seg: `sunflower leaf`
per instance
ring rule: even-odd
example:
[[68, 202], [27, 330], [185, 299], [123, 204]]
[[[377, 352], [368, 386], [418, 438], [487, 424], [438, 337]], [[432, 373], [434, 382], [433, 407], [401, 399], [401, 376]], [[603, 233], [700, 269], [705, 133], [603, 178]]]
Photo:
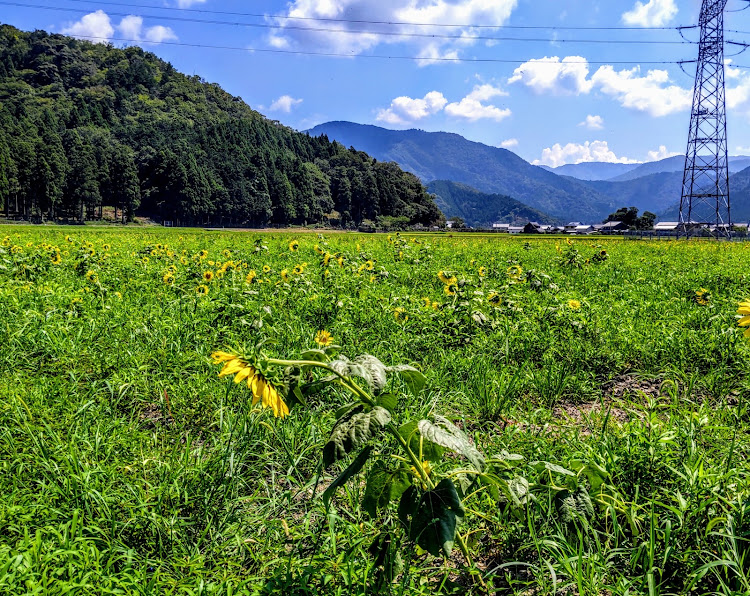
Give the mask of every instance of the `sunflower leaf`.
[[484, 468], [485, 462], [483, 455], [471, 444], [466, 434], [450, 422], [449, 420], [442, 416], [436, 414], [434, 423], [427, 420], [423, 420], [419, 421], [418, 426], [419, 431], [422, 436], [432, 442], [466, 457], [473, 466], [480, 471]]
[[376, 462], [368, 478], [362, 505], [365, 510], [372, 518], [376, 517], [377, 510], [385, 508], [391, 500], [399, 498], [404, 491], [410, 486], [409, 481], [409, 475], [406, 469], [400, 468], [393, 470], [389, 469], [386, 465], [381, 462]]
[[413, 394], [416, 395], [420, 392], [426, 383], [426, 378], [420, 371], [413, 367], [408, 365], [398, 365], [385, 368], [388, 373], [393, 373], [399, 376]]
[[464, 517], [464, 510], [454, 484], [450, 479], [444, 479], [433, 489], [423, 493], [414, 511], [409, 530], [409, 537], [435, 557], [442, 555], [449, 557], [454, 543], [458, 519]]
[[323, 463], [326, 468], [336, 461], [342, 458], [364, 444], [374, 436], [375, 432], [381, 429], [391, 421], [391, 414], [384, 408], [376, 406], [372, 410], [365, 412], [358, 408], [353, 409], [337, 422], [332, 431], [330, 437], [323, 450]]

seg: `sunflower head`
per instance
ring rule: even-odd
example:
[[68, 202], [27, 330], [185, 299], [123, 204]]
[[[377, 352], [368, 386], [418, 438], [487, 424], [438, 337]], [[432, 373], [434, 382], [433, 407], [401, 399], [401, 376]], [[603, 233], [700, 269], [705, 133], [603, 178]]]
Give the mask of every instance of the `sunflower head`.
[[263, 273], [270, 273], [271, 269], [271, 267], [267, 265], [264, 265], [262, 269]]
[[396, 321], [402, 322], [406, 322], [409, 318], [407, 314], [405, 313], [405, 309], [402, 307], [397, 307], [394, 311], [394, 317]]
[[211, 356], [214, 364], [223, 364], [219, 377], [234, 375], [234, 382], [238, 384], [244, 381], [252, 393], [252, 404], [254, 405], [260, 402], [264, 408], [268, 408], [272, 410], [275, 417], [283, 418], [289, 415], [289, 409], [279, 393], [278, 389], [263, 373], [258, 365], [249, 358], [225, 351], [216, 351]]
[[482, 277], [486, 276], [487, 271], [486, 267], [482, 266], [480, 266], [478, 270], [478, 274], [481, 278]]
[[694, 298], [696, 303], [700, 305], [705, 306], [709, 304], [711, 297], [710, 293], [706, 288], [701, 288], [695, 292], [695, 296]]
[[304, 267], [300, 265], [298, 265], [293, 268], [293, 273], [297, 275], [301, 275], [304, 271]]
[[299, 247], [299, 242], [296, 240], [292, 240], [289, 244], [289, 251], [294, 252], [298, 251]]
[[208, 286], [207, 286], [203, 284], [197, 286], [196, 290], [199, 295], [207, 295], [209, 290]]
[[738, 308], [737, 312], [738, 318], [738, 326], [746, 328], [743, 335], [747, 338], [750, 338], [750, 300], [746, 300], [738, 304]]
[[91, 270], [89, 270], [86, 274], [85, 276], [88, 281], [92, 283], [97, 283], [98, 281], [98, 275], [95, 271]]
[[245, 281], [246, 283], [251, 284], [254, 280], [256, 277], [256, 273], [254, 270], [250, 270], [247, 274]]
[[333, 342], [333, 337], [328, 331], [324, 330], [319, 330], [316, 334], [314, 339], [317, 344], [321, 346], [330, 346]]
[[449, 283], [451, 284], [446, 284], [444, 288], [444, 293], [448, 296], [453, 296], [457, 294], [458, 288], [456, 284], [454, 283]]
[[203, 275], [203, 279], [208, 282], [212, 281], [214, 277], [214, 272], [210, 270], [206, 270]]
[[283, 281], [288, 282], [289, 280], [288, 271], [287, 269], [283, 269], [280, 274]]
[[489, 294], [488, 298], [488, 302], [491, 304], [496, 305], [500, 304], [501, 300], [501, 296], [497, 292], [493, 292]]
[[174, 274], [168, 271], [164, 274], [162, 279], [164, 284], [169, 285], [173, 285], [175, 282], [175, 278]]
[[372, 271], [374, 268], [374, 263], [372, 260], [368, 260], [365, 264], [365, 269], [369, 271]]
[[581, 303], [580, 301], [575, 299], [570, 299], [572, 300], [568, 300], [567, 304], [570, 309], [573, 310], [579, 310], [581, 307]]

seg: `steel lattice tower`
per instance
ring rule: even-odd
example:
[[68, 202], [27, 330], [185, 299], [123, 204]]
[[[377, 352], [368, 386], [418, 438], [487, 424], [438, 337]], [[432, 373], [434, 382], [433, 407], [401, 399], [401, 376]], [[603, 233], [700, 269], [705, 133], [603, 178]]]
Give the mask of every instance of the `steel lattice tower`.
[[716, 225], [718, 235], [729, 235], [731, 223], [729, 193], [724, 70], [724, 9], [728, 0], [703, 0], [699, 22], [700, 28], [699, 51], [680, 205], [679, 231], [689, 237], [692, 229], [691, 222]]

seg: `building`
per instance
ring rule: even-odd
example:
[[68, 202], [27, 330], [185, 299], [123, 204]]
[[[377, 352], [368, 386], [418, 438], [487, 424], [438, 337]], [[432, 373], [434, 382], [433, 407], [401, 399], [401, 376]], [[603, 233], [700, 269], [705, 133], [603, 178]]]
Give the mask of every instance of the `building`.
[[570, 222], [564, 226], [564, 232], [567, 233], [575, 233], [576, 228], [581, 225], [582, 225], [581, 222]]
[[[578, 234], [592, 234], [595, 230], [593, 225], [581, 224], [576, 226], [573, 233]], [[567, 228], [566, 231], [567, 233]]]
[[542, 225], [537, 222], [528, 222], [523, 228], [523, 234], [537, 234], [544, 233], [545, 231]]
[[603, 234], [610, 234], [625, 231], [629, 228], [624, 222], [620, 221], [610, 221], [595, 227]]
[[510, 224], [506, 223], [492, 223], [492, 228], [494, 231], [507, 233], [510, 226]]

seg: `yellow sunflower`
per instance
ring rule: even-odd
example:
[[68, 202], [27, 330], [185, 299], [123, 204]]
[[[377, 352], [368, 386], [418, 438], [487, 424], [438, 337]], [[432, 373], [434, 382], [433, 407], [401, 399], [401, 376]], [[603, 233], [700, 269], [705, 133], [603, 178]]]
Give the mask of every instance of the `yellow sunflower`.
[[207, 295], [209, 290], [208, 286], [202, 284], [198, 286], [197, 286], [196, 290], [199, 295]]
[[214, 275], [213, 271], [207, 270], [209, 271], [205, 271], [203, 275], [203, 279], [208, 282], [212, 281], [214, 277]]
[[317, 344], [321, 346], [330, 346], [333, 342], [333, 337], [327, 330], [321, 330], [316, 333], [315, 339], [314, 339]]
[[444, 288], [444, 293], [449, 296], [454, 296], [457, 292], [458, 289], [456, 284], [454, 283], [450, 283], [452, 284], [446, 284]]
[[256, 405], [260, 401], [264, 407], [272, 409], [274, 416], [283, 418], [289, 415], [289, 409], [272, 382], [264, 377], [262, 373], [244, 359], [232, 353], [218, 351], [211, 354], [214, 364], [225, 363], [219, 374], [219, 378], [234, 375], [234, 382], [238, 384], [245, 380], [253, 395], [252, 405]]
[[172, 273], [168, 272], [166, 272], [163, 276], [163, 283], [167, 285], [173, 285], [175, 281], [175, 277]]
[[486, 276], [487, 269], [483, 266], [480, 266], [478, 270], [478, 274], [481, 278], [482, 277]]
[[254, 280], [256, 277], [256, 273], [254, 270], [250, 270], [247, 275], [245, 279], [245, 283], [251, 284]]
[[263, 273], [267, 273], [266, 274], [271, 272], [271, 267], [267, 265], [264, 265], [262, 269]]
[[369, 271], [372, 271], [374, 268], [374, 263], [372, 260], [368, 260], [365, 264], [365, 269]]
[[288, 274], [288, 270], [287, 269], [283, 269], [280, 274], [283, 281], [288, 282], [289, 280]]
[[748, 327], [744, 331], [743, 336], [750, 339], [750, 301], [743, 301], [738, 304], [737, 314], [741, 315], [738, 321], [738, 325], [741, 327]]
[[296, 252], [299, 248], [299, 242], [296, 240], [292, 240], [289, 244], [289, 250], [292, 252]]
[[568, 300], [567, 304], [570, 309], [575, 310], [579, 310], [581, 307], [581, 303], [580, 301], [575, 299], [570, 299], [572, 300]]

